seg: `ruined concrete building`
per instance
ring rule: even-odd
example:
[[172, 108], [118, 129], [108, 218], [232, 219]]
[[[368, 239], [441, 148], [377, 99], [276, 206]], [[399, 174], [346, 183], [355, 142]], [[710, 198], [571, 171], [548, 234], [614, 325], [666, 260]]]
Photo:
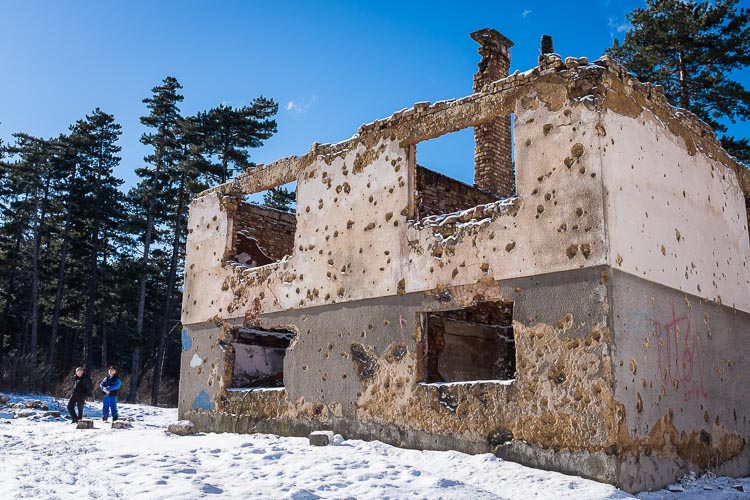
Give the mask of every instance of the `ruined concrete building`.
[[[182, 321], [184, 325], [179, 415], [203, 430], [305, 435], [312, 430], [329, 429], [350, 438], [375, 439], [405, 447], [495, 454], [515, 461], [610, 482], [630, 491], [662, 486], [688, 470], [709, 470], [728, 475], [750, 475], [750, 242], [746, 201], [750, 193], [750, 174], [721, 148], [710, 128], [687, 111], [669, 106], [660, 87], [642, 83], [606, 56], [594, 61], [543, 54], [538, 67], [508, 75], [511, 42], [492, 29], [472, 33], [482, 56], [472, 95], [444, 102], [423, 102], [361, 127], [352, 139], [329, 145], [314, 144], [308, 153], [261, 166], [202, 194], [191, 205]], [[469, 186], [416, 164], [419, 143], [469, 126], [476, 132], [475, 186]], [[244, 202], [245, 196], [296, 180], [295, 216]]]

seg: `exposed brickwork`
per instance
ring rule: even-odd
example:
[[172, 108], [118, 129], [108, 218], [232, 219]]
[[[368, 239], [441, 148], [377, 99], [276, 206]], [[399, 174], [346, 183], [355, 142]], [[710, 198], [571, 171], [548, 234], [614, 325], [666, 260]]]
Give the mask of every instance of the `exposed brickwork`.
[[[511, 123], [510, 116], [503, 116], [475, 128], [475, 183], [478, 187], [506, 198], [513, 194], [513, 176]], [[472, 38], [480, 44], [479, 53], [482, 57], [475, 75], [473, 87], [474, 92], [481, 92], [486, 85], [508, 76], [510, 61], [510, 47], [514, 46], [511, 41], [493, 29], [484, 29], [471, 33]]]
[[497, 201], [497, 196], [444, 175], [418, 165], [416, 177], [418, 219], [432, 215], [445, 214]]
[[235, 253], [241, 253], [237, 247], [238, 241], [243, 239], [238, 233], [242, 232], [244, 236], [249, 236], [257, 241], [264, 254], [278, 261], [286, 255], [290, 255], [293, 249], [296, 226], [296, 220], [295, 215], [277, 210], [243, 202], [238, 205], [234, 218], [234, 247]]

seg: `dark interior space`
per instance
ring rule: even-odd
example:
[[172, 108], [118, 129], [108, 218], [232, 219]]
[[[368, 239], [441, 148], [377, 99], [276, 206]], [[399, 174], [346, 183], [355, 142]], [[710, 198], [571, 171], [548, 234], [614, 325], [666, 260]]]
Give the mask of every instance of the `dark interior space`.
[[243, 327], [235, 330], [234, 334], [235, 340], [232, 344], [234, 356], [232, 387], [237, 388], [283, 387], [283, 370], [286, 351], [295, 337], [295, 333], [284, 330], [265, 330], [257, 328], [247, 328]]
[[496, 301], [494, 302], [482, 302], [467, 308], [455, 310], [424, 313], [425, 335], [426, 344], [424, 381], [429, 383], [442, 382], [455, 382], [479, 380], [507, 380], [515, 378], [516, 358], [512, 323], [513, 301]]

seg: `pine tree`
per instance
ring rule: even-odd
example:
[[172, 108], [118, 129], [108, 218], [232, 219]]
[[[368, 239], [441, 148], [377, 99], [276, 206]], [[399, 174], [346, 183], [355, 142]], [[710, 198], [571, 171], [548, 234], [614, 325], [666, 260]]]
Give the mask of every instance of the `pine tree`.
[[[154, 365], [151, 389], [151, 405], [158, 405], [161, 378], [165, 357], [168, 335], [179, 323], [180, 301], [176, 300], [178, 279], [183, 275], [181, 271], [184, 263], [185, 240], [189, 203], [194, 195], [206, 189], [208, 180], [214, 170], [212, 164], [202, 155], [206, 145], [200, 130], [200, 123], [196, 117], [190, 117], [179, 121], [178, 136], [182, 149], [182, 154], [173, 170], [169, 172], [170, 183], [166, 190], [167, 199], [176, 201], [168, 207], [170, 221], [171, 245], [162, 311], [159, 324], [157, 352]], [[175, 323], [170, 329], [170, 323]]]
[[123, 181], [113, 176], [113, 170], [119, 163], [120, 157], [116, 156], [122, 149], [117, 144], [121, 131], [121, 126], [115, 122], [114, 117], [97, 109], [76, 124], [75, 130], [80, 146], [79, 153], [81, 160], [79, 177], [80, 181], [76, 186], [83, 201], [80, 207], [79, 221], [85, 221], [85, 226], [81, 229], [86, 242], [88, 266], [88, 280], [85, 311], [83, 365], [88, 373], [91, 368], [93, 347], [92, 340], [96, 321], [97, 299], [99, 288], [100, 261], [104, 255], [114, 252], [107, 247], [113, 242], [104, 236], [116, 232], [119, 224], [123, 217], [123, 194], [118, 190]]
[[[617, 40], [607, 52], [643, 80], [664, 85], [666, 95], [671, 103], [692, 111], [717, 131], [723, 133], [727, 132], [726, 121], [750, 120], [750, 92], [731, 77], [732, 71], [745, 68], [750, 64], [750, 10], [737, 8], [738, 0], [695, 1], [685, 0], [647, 0], [646, 7], [633, 10], [627, 17], [632, 26], [621, 45]], [[721, 140], [725, 148], [744, 162], [750, 163], [746, 139], [737, 139], [723, 135]]]
[[197, 118], [201, 125], [205, 146], [205, 153], [209, 156], [215, 156], [219, 159], [218, 169], [221, 183], [225, 182], [233, 172], [251, 167], [248, 149], [262, 146], [264, 141], [272, 136], [276, 131], [276, 121], [270, 118], [278, 112], [278, 104], [271, 99], [260, 96], [253, 101], [250, 106], [235, 108], [223, 104], [206, 112], [198, 114]]
[[291, 192], [281, 185], [270, 189], [263, 194], [263, 205], [268, 207], [287, 212], [292, 212], [294, 209], [294, 204], [296, 201], [296, 197], [295, 193]]
[[142, 144], [153, 147], [154, 151], [144, 159], [153, 166], [153, 170], [140, 169], [136, 172], [144, 179], [133, 195], [140, 199], [145, 210], [146, 223], [142, 242], [143, 250], [140, 262], [141, 272], [139, 287], [139, 296], [136, 320], [136, 329], [133, 341], [131, 364], [131, 381], [126, 401], [135, 402], [140, 376], [142, 348], [144, 340], [144, 324], [146, 309], [146, 289], [149, 267], [148, 269], [152, 241], [157, 220], [158, 199], [163, 190], [167, 170], [174, 167], [183, 151], [177, 136], [181, 118], [178, 103], [184, 99], [179, 92], [182, 87], [174, 77], [166, 77], [160, 86], [152, 88], [153, 97], [143, 100], [151, 113], [141, 118], [141, 123], [153, 129], [154, 133], [144, 133], [141, 139]]
[[[42, 240], [47, 232], [47, 216], [51, 205], [54, 173], [52, 158], [54, 141], [46, 140], [21, 133], [13, 134], [15, 143], [9, 150], [16, 160], [11, 166], [13, 173], [9, 177], [16, 177], [18, 182], [15, 186], [19, 193], [23, 193], [23, 201], [15, 206], [30, 214], [27, 225], [23, 224], [23, 219], [17, 220], [17, 227], [20, 232], [16, 247], [20, 250], [24, 232], [28, 231], [31, 237], [30, 245], [25, 245], [29, 255], [29, 289], [27, 293], [29, 307], [27, 315], [28, 336], [23, 342], [26, 346], [25, 350], [28, 355], [28, 371], [35, 372], [38, 366], [38, 351], [41, 314], [40, 309], [40, 285], [42, 281], [41, 256], [43, 244]], [[28, 389], [36, 390], [36, 377], [29, 377]], [[15, 356], [13, 372], [17, 374], [21, 357]]]

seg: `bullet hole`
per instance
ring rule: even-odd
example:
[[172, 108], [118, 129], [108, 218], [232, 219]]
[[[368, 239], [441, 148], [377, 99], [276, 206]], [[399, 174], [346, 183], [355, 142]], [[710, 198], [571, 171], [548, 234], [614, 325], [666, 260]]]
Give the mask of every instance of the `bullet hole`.
[[571, 149], [571, 155], [576, 159], [581, 157], [584, 153], [585, 148], [584, 147], [581, 143], [576, 143]]
[[365, 226], [364, 231], [368, 231], [373, 229], [377, 226], [376, 225], [373, 221]]
[[569, 259], [573, 259], [577, 254], [578, 249], [577, 245], [573, 244], [568, 247], [566, 251], [566, 255], [567, 255]]
[[532, 143], [533, 142], [529, 139], [527, 139], [525, 144], [526, 144], [527, 147], [531, 145]]
[[543, 127], [543, 133], [546, 137], [553, 128], [553, 125], [551, 124], [545, 124]]
[[582, 254], [583, 254], [584, 258], [588, 259], [590, 257], [591, 253], [591, 245], [589, 244], [583, 244], [579, 246]]
[[577, 217], [581, 217], [582, 216], [584, 212], [582, 208], [578, 207], [577, 209], [576, 207], [575, 213]]
[[367, 352], [366, 348], [361, 344], [355, 343], [350, 345], [350, 350], [352, 357], [352, 359], [356, 364], [358, 376], [363, 380], [367, 380], [373, 378], [379, 367], [377, 359]]
[[677, 228], [675, 228], [675, 236], [677, 241], [679, 242], [681, 239], [681, 234]]
[[505, 246], [505, 250], [508, 252], [510, 252], [515, 248], [516, 244], [516, 242], [514, 241], [512, 241]]
[[538, 205], [537, 207], [537, 211], [540, 215], [541, 214], [545, 211], [545, 209], [543, 205]]
[[570, 169], [574, 162], [573, 158], [567, 157], [564, 159], [564, 163], [566, 167]]
[[710, 446], [712, 440], [711, 436], [706, 430], [702, 429], [700, 432], [699, 437], [700, 441], [704, 444]]
[[552, 193], [545, 193], [544, 197], [545, 201], [550, 201], [552, 195], [550, 194]]
[[489, 269], [489, 265], [487, 262], [483, 262], [480, 267], [481, 271], [485, 274], [487, 274]]
[[639, 392], [637, 394], [636, 409], [638, 413], [641, 413], [643, 409], [643, 403], [642, 398]]
[[386, 222], [390, 221], [390, 220], [393, 216], [393, 212], [389, 212], [385, 214], [385, 218]]
[[349, 220], [347, 222], [347, 229], [351, 229], [353, 226], [355, 221]]

